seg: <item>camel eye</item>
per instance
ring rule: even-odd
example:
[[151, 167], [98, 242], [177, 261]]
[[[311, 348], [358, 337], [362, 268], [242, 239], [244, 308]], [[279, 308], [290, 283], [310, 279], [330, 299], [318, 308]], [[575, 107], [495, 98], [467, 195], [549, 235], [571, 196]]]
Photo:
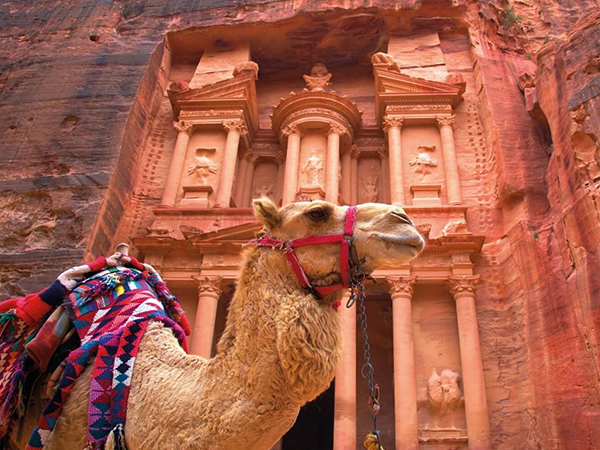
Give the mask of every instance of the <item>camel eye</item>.
[[314, 209], [310, 211], [309, 210], [308, 215], [311, 219], [316, 220], [318, 221], [323, 220], [327, 217], [327, 215], [325, 211], [321, 209]]

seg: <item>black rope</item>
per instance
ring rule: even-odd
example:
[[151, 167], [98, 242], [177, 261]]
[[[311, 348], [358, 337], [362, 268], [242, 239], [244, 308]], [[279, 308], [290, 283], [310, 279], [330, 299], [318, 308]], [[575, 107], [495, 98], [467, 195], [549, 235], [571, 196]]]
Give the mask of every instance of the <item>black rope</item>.
[[378, 449], [382, 450], [380, 438], [380, 433], [377, 427], [377, 417], [380, 408], [379, 401], [379, 389], [378, 385], [374, 383], [374, 368], [370, 361], [371, 357], [370, 350], [370, 345], [368, 341], [367, 318], [365, 303], [365, 296], [366, 298], [364, 283], [366, 278], [370, 278], [363, 272], [359, 270], [354, 270], [351, 279], [351, 294], [345, 307], [349, 308], [353, 306], [358, 298], [358, 303], [357, 307], [362, 329], [363, 339], [363, 351], [365, 363], [362, 367], [361, 374], [367, 381], [369, 392], [369, 407], [371, 416], [373, 423], [373, 433], [377, 439]]

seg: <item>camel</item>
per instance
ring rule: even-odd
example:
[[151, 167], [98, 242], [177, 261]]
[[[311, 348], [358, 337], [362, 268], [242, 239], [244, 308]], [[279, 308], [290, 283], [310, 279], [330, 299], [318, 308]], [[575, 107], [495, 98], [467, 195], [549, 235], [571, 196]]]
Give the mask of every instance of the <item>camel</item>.
[[[129, 450], [155, 449], [168, 450], [205, 449], [234, 450], [263, 450], [271, 448], [292, 426], [302, 405], [314, 399], [330, 385], [341, 357], [342, 336], [337, 314], [333, 306], [343, 297], [343, 289], [319, 299], [302, 287], [280, 249], [248, 245], [244, 250], [236, 291], [230, 304], [225, 331], [219, 341], [216, 354], [211, 360], [187, 354], [182, 350], [172, 332], [158, 323], [151, 323], [143, 338], [134, 369], [125, 428], [126, 444]], [[370, 203], [357, 206], [354, 233], [354, 243], [362, 269], [368, 273], [383, 265], [393, 266], [406, 263], [423, 249], [423, 240], [404, 211], [398, 206]], [[264, 233], [277, 239], [294, 239], [309, 235], [339, 234], [344, 227], [346, 208], [322, 201], [294, 203], [279, 208], [268, 198], [253, 200], [255, 215], [264, 226]], [[87, 412], [91, 371], [89, 366], [77, 383], [62, 412], [47, 448], [51, 450], [82, 449], [86, 443]], [[340, 244], [325, 244], [296, 248], [297, 257], [314, 286], [326, 286], [340, 282]], [[28, 413], [27, 423], [31, 429], [38, 418], [34, 413]]]

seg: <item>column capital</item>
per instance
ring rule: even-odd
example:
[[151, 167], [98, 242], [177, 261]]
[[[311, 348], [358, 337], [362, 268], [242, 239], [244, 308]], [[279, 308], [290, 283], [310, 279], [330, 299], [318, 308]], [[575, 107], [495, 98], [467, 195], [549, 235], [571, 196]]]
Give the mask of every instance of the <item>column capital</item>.
[[353, 144], [350, 149], [350, 153], [352, 158], [357, 159], [360, 157], [361, 150], [358, 149], [357, 145]]
[[455, 299], [458, 297], [466, 295], [473, 296], [475, 295], [476, 285], [480, 279], [480, 275], [471, 275], [469, 276], [450, 276], [448, 280], [450, 287], [450, 292]]
[[259, 157], [251, 151], [247, 151], [244, 156], [244, 157], [249, 163], [253, 165], [257, 162]]
[[388, 157], [388, 153], [387, 149], [383, 148], [377, 151], [377, 153], [380, 159], [383, 160], [387, 158]]
[[186, 121], [180, 120], [182, 121], [177, 121], [173, 122], [173, 125], [176, 131], [180, 132], [184, 132], [190, 135], [193, 127], [193, 123], [188, 121]]
[[336, 134], [340, 136], [341, 136], [346, 133], [346, 129], [340, 125], [335, 123], [330, 123], [332, 124], [329, 124], [328, 134]]
[[417, 277], [415, 276], [401, 276], [397, 277], [386, 277], [386, 279], [390, 285], [390, 291], [392, 299], [400, 297], [408, 298], [412, 298], [414, 287]]
[[283, 165], [285, 161], [285, 155], [283, 151], [278, 151], [275, 157], [275, 162], [279, 165]]
[[383, 120], [384, 124], [384, 131], [388, 133], [389, 129], [393, 127], [400, 128], [402, 127], [404, 120], [404, 118], [398, 117], [394, 117], [384, 116]]
[[233, 119], [231, 120], [223, 120], [222, 124], [224, 128], [227, 132], [235, 131], [241, 135], [247, 134], [247, 129], [244, 120], [240, 119]]
[[217, 276], [194, 276], [192, 277], [196, 282], [198, 286], [198, 296], [209, 296], [217, 298], [220, 298], [222, 291], [220, 285], [223, 277]]
[[290, 123], [281, 130], [282, 134], [287, 137], [288, 137], [292, 134], [298, 135], [298, 136], [302, 137], [303, 135], [297, 123]]
[[455, 115], [451, 115], [449, 116], [436, 116], [436, 120], [439, 127], [448, 126], [454, 128], [455, 120], [456, 116]]

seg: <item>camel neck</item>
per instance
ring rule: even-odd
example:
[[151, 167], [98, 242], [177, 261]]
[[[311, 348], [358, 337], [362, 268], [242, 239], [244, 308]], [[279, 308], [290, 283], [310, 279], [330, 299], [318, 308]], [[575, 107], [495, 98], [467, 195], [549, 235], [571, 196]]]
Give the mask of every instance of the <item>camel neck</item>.
[[[287, 391], [297, 401], [302, 403], [313, 398], [329, 385], [340, 357], [341, 338], [338, 317], [333, 309], [319, 302], [301, 287], [280, 250], [255, 248], [247, 251], [234, 298], [230, 306], [226, 329], [218, 345], [218, 352], [233, 358], [247, 368], [246, 377], [256, 377], [255, 383], [272, 383]], [[265, 373], [279, 376], [280, 380], [266, 380]]]

